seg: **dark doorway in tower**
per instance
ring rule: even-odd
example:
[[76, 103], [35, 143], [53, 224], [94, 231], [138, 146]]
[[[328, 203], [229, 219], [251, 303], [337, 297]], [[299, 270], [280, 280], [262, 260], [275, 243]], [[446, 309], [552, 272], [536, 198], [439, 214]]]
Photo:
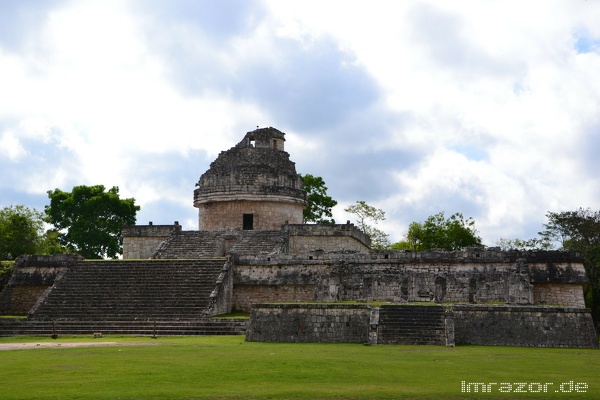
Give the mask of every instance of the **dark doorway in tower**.
[[253, 214], [243, 214], [243, 230], [253, 230]]

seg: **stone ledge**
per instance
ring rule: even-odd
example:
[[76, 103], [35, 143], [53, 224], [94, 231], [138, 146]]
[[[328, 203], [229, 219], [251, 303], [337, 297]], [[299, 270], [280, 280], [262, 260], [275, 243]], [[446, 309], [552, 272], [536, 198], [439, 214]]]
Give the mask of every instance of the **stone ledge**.
[[355, 309], [371, 309], [375, 307], [367, 304], [344, 304], [322, 303], [261, 303], [259, 304], [254, 304], [252, 309], [257, 308], [288, 309]]
[[454, 311], [480, 311], [523, 312], [537, 312], [554, 313], [558, 312], [563, 313], [591, 313], [590, 308], [578, 308], [554, 306], [525, 306], [503, 305], [502, 304], [496, 305], [459, 304], [452, 304], [450, 308]]

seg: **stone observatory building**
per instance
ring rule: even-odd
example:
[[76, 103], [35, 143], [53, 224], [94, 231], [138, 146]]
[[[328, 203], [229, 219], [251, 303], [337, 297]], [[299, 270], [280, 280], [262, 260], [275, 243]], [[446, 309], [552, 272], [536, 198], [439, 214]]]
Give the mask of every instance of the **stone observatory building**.
[[198, 209], [199, 230], [195, 231], [183, 231], [177, 222], [173, 225], [139, 225], [123, 228], [124, 259], [171, 259], [235, 256], [248, 254], [257, 255], [296, 254], [312, 251], [335, 252], [368, 252], [370, 247], [370, 238], [352, 224], [312, 225], [304, 224], [303, 211], [306, 206], [306, 194], [302, 187], [302, 180], [285, 149], [285, 133], [269, 126], [248, 132], [238, 144], [226, 151], [221, 152], [208, 170], [201, 175], [194, 191], [193, 205]]
[[295, 165], [289, 158], [289, 154], [284, 151], [285, 134], [277, 129], [270, 127], [248, 132], [242, 141], [232, 148], [221, 153], [199, 180], [194, 195], [194, 206], [199, 209], [199, 230], [204, 231], [223, 231], [229, 229], [258, 230], [279, 230], [283, 224], [303, 224], [303, 210], [306, 206], [305, 197], [300, 176], [296, 172]]
[[[140, 225], [123, 227], [124, 260], [87, 261], [76, 255], [26, 256], [17, 260], [9, 285], [0, 294], [0, 314], [29, 316], [26, 321], [0, 319], [0, 336], [58, 329], [63, 333], [89, 332], [155, 334], [245, 334], [248, 341], [339, 342], [382, 344], [460, 344], [598, 348], [598, 341], [589, 309], [585, 308], [584, 291], [589, 283], [580, 253], [547, 251], [501, 251], [497, 248], [468, 248], [457, 251], [371, 251], [369, 237], [352, 224], [304, 224], [303, 217], [306, 199], [301, 179], [285, 148], [285, 133], [270, 127], [249, 131], [237, 145], [221, 153], [200, 177], [193, 192], [193, 204], [198, 210], [199, 230], [184, 231], [177, 221], [172, 225]], [[250, 319], [210, 318], [235, 310], [251, 313]]]

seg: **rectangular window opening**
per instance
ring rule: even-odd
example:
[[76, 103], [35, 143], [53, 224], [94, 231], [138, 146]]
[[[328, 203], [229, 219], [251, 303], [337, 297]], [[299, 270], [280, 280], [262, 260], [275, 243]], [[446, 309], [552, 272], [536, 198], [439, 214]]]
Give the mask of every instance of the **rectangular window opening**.
[[253, 214], [243, 214], [243, 230], [253, 230]]

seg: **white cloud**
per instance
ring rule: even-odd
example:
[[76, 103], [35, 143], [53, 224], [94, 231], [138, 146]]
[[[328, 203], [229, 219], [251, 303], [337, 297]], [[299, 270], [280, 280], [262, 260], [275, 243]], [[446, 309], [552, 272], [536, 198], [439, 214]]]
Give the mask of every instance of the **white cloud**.
[[7, 28], [17, 40], [0, 42], [0, 156], [0, 165], [6, 173], [2, 187], [18, 192], [44, 194], [45, 190], [77, 184], [117, 185], [149, 210], [166, 204], [173, 208], [166, 220], [195, 221], [190, 199], [195, 181], [219, 152], [230, 147], [256, 126], [273, 126], [288, 132], [287, 148], [300, 171], [324, 176], [330, 191], [340, 202], [335, 217], [346, 220], [342, 207], [362, 198], [386, 210], [389, 218], [382, 226], [398, 241], [410, 222], [441, 211], [472, 216], [487, 242], [501, 236], [533, 236], [549, 211], [599, 206], [600, 182], [595, 172], [600, 165], [593, 150], [600, 125], [600, 5], [596, 2], [485, 2], [305, 1], [249, 3], [237, 8], [224, 3], [124, 2], [113, 0], [55, 3], [35, 13], [35, 23], [20, 23], [24, 13], [7, 8], [17, 20]]
[[16, 159], [20, 156], [24, 155], [26, 152], [18, 140], [15, 136], [11, 131], [6, 131], [0, 138], [0, 155], [7, 157], [12, 160]]

